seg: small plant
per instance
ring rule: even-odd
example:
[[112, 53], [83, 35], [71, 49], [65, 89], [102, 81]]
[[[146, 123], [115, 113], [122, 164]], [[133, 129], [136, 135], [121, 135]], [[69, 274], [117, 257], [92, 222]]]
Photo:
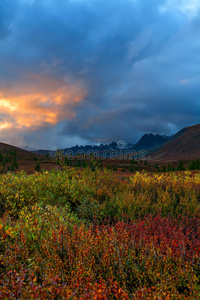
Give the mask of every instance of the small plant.
[[177, 167], [177, 171], [184, 171], [185, 169], [184, 164], [182, 160], [180, 160], [178, 166]]
[[108, 170], [111, 170], [111, 166], [110, 163], [107, 167]]
[[129, 162], [132, 164], [138, 164], [138, 163], [134, 158]]
[[132, 166], [129, 166], [129, 171], [132, 172], [134, 171]]
[[34, 153], [34, 162], [36, 163], [38, 159], [36, 155]]
[[41, 171], [40, 163], [38, 162], [35, 167], [35, 171]]
[[200, 161], [197, 157], [197, 159], [189, 162], [188, 167], [189, 170], [199, 170], [200, 168]]
[[89, 167], [88, 166], [87, 161], [84, 159], [82, 163], [82, 167], [85, 168]]
[[18, 163], [16, 159], [17, 158], [14, 158], [13, 165], [17, 170], [18, 168]]
[[61, 151], [58, 147], [55, 154], [56, 162], [57, 165], [62, 165], [64, 160], [64, 153], [62, 149]]
[[3, 170], [6, 166], [6, 163], [4, 159], [2, 161], [2, 165], [1, 163]]
[[76, 164], [76, 167], [80, 168], [82, 165], [82, 161], [80, 160], [78, 160]]
[[66, 155], [64, 161], [64, 165], [67, 166], [71, 166], [72, 164], [72, 162], [70, 158]]

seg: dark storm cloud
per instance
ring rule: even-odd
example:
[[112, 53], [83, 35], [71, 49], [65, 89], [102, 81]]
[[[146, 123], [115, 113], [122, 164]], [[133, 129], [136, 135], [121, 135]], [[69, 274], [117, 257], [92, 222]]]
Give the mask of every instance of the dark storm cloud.
[[[65, 120], [59, 109], [57, 122], [53, 124], [43, 122], [30, 130], [29, 128], [21, 129], [18, 134], [26, 144], [31, 144], [35, 147], [46, 147], [52, 145], [66, 147], [75, 143], [87, 143], [119, 141], [123, 139], [127, 142], [135, 142], [145, 132], [171, 134], [185, 126], [199, 123], [200, 75], [200, 29], [199, 14], [189, 14], [187, 7], [182, 6], [180, 10], [176, 9], [180, 1], [176, 1], [170, 6], [170, 1], [128, 0], [113, 0], [107, 1], [101, 0], [34, 0], [0, 0], [0, 90], [6, 90], [5, 95], [9, 95], [9, 90], [29, 90], [36, 94], [38, 90], [47, 96], [55, 81], [55, 91], [62, 89], [64, 85], [71, 86], [78, 86], [78, 94], [83, 94], [81, 101], [76, 102], [66, 100], [66, 104], [62, 106], [62, 111], [66, 113]], [[80, 89], [88, 91], [80, 93]]]

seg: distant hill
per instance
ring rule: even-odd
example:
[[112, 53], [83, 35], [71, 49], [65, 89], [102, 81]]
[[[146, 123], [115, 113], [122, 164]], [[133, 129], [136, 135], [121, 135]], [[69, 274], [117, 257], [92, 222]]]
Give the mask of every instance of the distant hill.
[[0, 141], [0, 153], [4, 154], [8, 154], [10, 152], [14, 152], [16, 151], [18, 159], [23, 159], [23, 158], [27, 159], [31, 159], [32, 160], [34, 156], [34, 154], [26, 150], [24, 150], [15, 146], [4, 143], [1, 143]]
[[3, 173], [7, 173], [8, 171], [17, 172], [23, 170], [30, 174], [34, 173], [37, 165], [38, 164], [40, 165], [40, 169], [50, 170], [57, 167], [56, 162], [44, 156], [39, 155], [25, 150], [12, 145], [7, 144], [3, 143], [0, 143], [0, 174]]
[[170, 138], [170, 136], [155, 134], [157, 135], [151, 134], [144, 134], [140, 140], [131, 148], [136, 151], [147, 150], [153, 149], [157, 148], [157, 147], [162, 145], [167, 142]]
[[200, 158], [200, 124], [184, 128], [178, 132], [168, 141], [156, 151], [151, 154], [151, 159], [154, 160], [158, 161], [183, 160], [189, 160], [193, 159]]
[[41, 155], [44, 156], [50, 153], [52, 151], [50, 150], [46, 150], [41, 149], [37, 150], [32, 150], [34, 151], [31, 150], [30, 152], [37, 155]]

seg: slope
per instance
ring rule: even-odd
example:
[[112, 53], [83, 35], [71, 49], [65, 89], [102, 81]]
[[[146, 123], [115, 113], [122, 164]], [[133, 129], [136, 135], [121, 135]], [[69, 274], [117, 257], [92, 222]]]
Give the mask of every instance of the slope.
[[157, 161], [173, 161], [182, 160], [186, 161], [200, 157], [200, 124], [184, 128], [178, 132], [168, 141], [163, 145], [156, 151], [152, 153], [150, 158], [149, 159]]

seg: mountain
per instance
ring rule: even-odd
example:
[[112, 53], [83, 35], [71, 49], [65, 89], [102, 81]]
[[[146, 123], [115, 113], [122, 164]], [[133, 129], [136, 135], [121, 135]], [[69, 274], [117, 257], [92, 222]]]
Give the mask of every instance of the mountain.
[[[146, 150], [148, 151], [148, 155], [147, 159], [153, 161], [157, 162], [162, 161], [168, 161], [189, 160], [193, 159], [200, 158], [200, 124], [184, 128], [171, 137], [170, 136], [155, 134], [144, 134], [138, 142], [134, 146], [130, 144], [126, 145], [123, 141], [118, 143], [105, 144], [95, 145], [77, 146], [69, 148], [62, 149], [64, 154], [69, 153], [67, 154], [74, 155], [83, 153], [87, 154], [94, 152], [93, 153], [103, 157], [111, 157], [112, 150], [119, 151], [119, 153], [125, 152], [127, 150], [137, 151]], [[56, 151], [42, 150], [34, 151], [34, 153], [38, 154], [45, 155], [49, 153], [53, 155]]]
[[[67, 153], [71, 155], [74, 155], [82, 153], [87, 154], [94, 152], [92, 153], [98, 153], [99, 156], [103, 156], [106, 152], [106, 157], [109, 157], [109, 152], [110, 154], [113, 150], [123, 152], [121, 151], [131, 150], [138, 151], [142, 150], [153, 149], [165, 143], [170, 137], [169, 137], [165, 135], [161, 135], [145, 134], [136, 145], [130, 143], [126, 144], [125, 142], [121, 141], [117, 143], [113, 142], [109, 144], [92, 145], [78, 146], [78, 145], [68, 148], [60, 149], [62, 150], [64, 155]], [[56, 150], [53, 151], [40, 149], [36, 151], [32, 151], [33, 153], [41, 155], [51, 154], [54, 155], [56, 151]]]
[[[67, 152], [70, 155], [79, 155], [82, 153], [87, 154], [92, 153], [96, 153], [100, 155], [101, 156], [106, 151], [108, 157], [108, 155], [110, 150], [119, 150], [118, 145], [116, 142], [113, 142], [109, 144], [91, 145], [79, 146], [77, 145], [73, 147], [62, 149], [64, 156]], [[48, 154], [53, 155], [55, 154], [56, 150], [52, 151], [47, 150], [43, 150], [39, 149], [41, 150], [33, 151], [32, 152], [37, 154], [44, 155]]]
[[152, 153], [150, 159], [158, 161], [162, 161], [189, 160], [193, 159], [200, 158], [200, 124], [199, 124], [192, 126], [183, 128], [183, 129], [178, 132], [168, 141], [157, 150], [156, 151]]
[[155, 134], [157, 135], [151, 134], [144, 134], [140, 140], [131, 148], [136, 151], [137, 151], [153, 149], [157, 148], [157, 147], [162, 145], [167, 142], [170, 138], [170, 136]]
[[[133, 146], [132, 144], [126, 144], [122, 141], [117, 143], [94, 145], [79, 146], [63, 149], [63, 154], [74, 155], [88, 154], [92, 153], [96, 156], [100, 156], [106, 158], [114, 157], [118, 154], [120, 155], [124, 153], [128, 150], [128, 152], [146, 150], [148, 151], [146, 157], [148, 161], [159, 163], [160, 162], [173, 162], [180, 160], [187, 161], [200, 158], [200, 124], [184, 128], [171, 137], [164, 135], [144, 134], [140, 140]], [[11, 157], [17, 157], [17, 162], [22, 168], [24, 165], [29, 166], [34, 170], [35, 166], [34, 155], [36, 154], [39, 161], [43, 164], [53, 164], [53, 162], [44, 155], [49, 154], [50, 158], [55, 154], [56, 150], [54, 151], [45, 150], [29, 151], [4, 143], [0, 143], [0, 152], [8, 163], [8, 168], [9, 166]]]

